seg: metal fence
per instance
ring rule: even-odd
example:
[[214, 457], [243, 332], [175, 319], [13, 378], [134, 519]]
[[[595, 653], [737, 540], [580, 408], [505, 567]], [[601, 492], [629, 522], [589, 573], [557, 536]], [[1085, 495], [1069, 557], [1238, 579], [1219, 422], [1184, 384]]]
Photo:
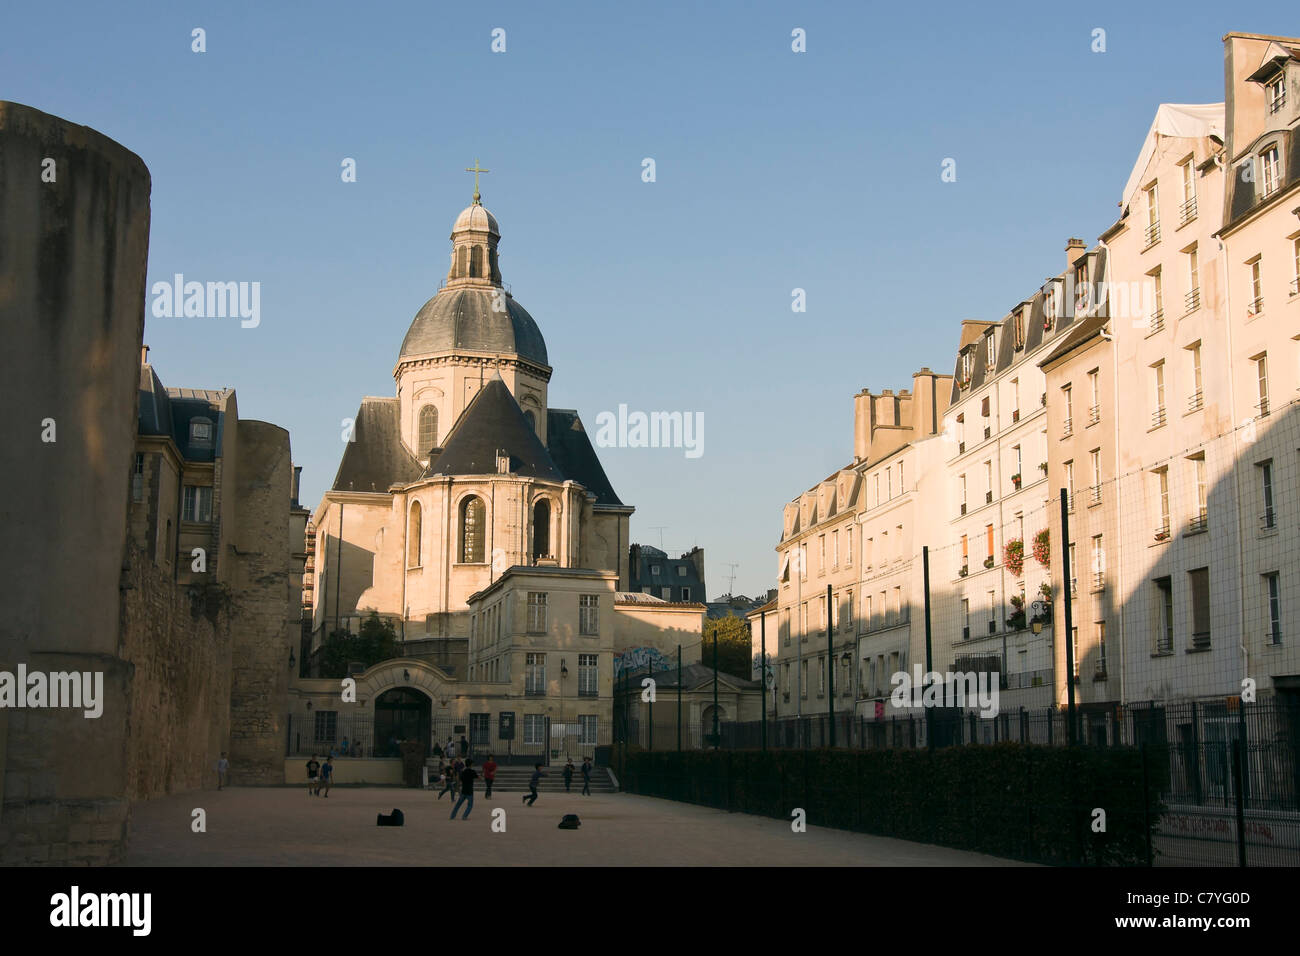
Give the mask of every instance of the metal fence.
[[563, 761], [571, 757], [579, 761], [584, 756], [591, 756], [604, 765], [615, 734], [611, 720], [581, 720], [577, 717], [515, 721], [513, 739], [502, 739], [500, 722], [491, 714], [471, 714], [468, 719], [437, 716], [410, 721], [377, 720], [373, 715], [320, 710], [309, 715], [289, 715], [286, 736], [286, 756], [332, 755], [359, 758], [399, 758], [401, 743], [411, 738], [424, 741], [426, 757], [442, 755], [449, 739], [459, 755], [463, 736], [470, 755], [481, 760], [491, 752], [498, 763]]
[[[1300, 707], [1287, 697], [1245, 704], [1234, 698], [1206, 702], [1146, 703], [1124, 707], [1083, 706], [1076, 711], [1074, 739], [1082, 747], [1141, 747], [1148, 786], [1165, 808], [1156, 826], [1152, 858], [1155, 865], [1300, 865]], [[1057, 708], [1031, 711], [1020, 707], [984, 719], [976, 713], [939, 709], [873, 720], [849, 715], [823, 715], [768, 721], [720, 722], [716, 738], [711, 725], [683, 724], [680, 749], [756, 750], [765, 744], [769, 749], [814, 749], [832, 746], [866, 750], [913, 749], [954, 746], [980, 746], [1009, 742], [1065, 747], [1070, 741], [1069, 714]], [[618, 725], [619, 739], [645, 750], [668, 751], [679, 747], [675, 722], [649, 724], [634, 712]]]

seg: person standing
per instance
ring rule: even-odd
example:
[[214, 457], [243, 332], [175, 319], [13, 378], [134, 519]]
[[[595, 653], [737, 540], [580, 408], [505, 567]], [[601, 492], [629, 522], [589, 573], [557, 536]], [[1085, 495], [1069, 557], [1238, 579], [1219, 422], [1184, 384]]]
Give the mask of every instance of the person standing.
[[539, 763], [535, 765], [534, 773], [531, 776], [529, 786], [529, 793], [524, 795], [522, 800], [530, 806], [534, 805], [538, 797], [538, 786], [541, 777], [546, 776], [542, 771], [543, 764]]
[[591, 795], [590, 785], [591, 781], [592, 765], [590, 757], [584, 757], [581, 772], [583, 779], [583, 784], [582, 795]]
[[316, 795], [319, 790], [319, 779], [320, 764], [314, 753], [306, 765], [307, 776], [308, 780], [307, 787], [307, 791], [309, 795]]
[[492, 788], [497, 768], [497, 765], [494, 760], [494, 755], [489, 754], [486, 761], [483, 765], [483, 776], [486, 786], [486, 797], [491, 797], [492, 793]]
[[221, 752], [220, 757], [216, 764], [216, 768], [218, 779], [218, 791], [222, 790], [224, 785], [228, 782], [229, 763], [225, 752]]
[[473, 760], [466, 757], [465, 766], [460, 775], [461, 787], [460, 797], [452, 808], [450, 819], [454, 820], [461, 805], [468, 803], [462, 819], [467, 820], [472, 811], [473, 803], [473, 794], [474, 780], [478, 777], [478, 773], [473, 768]]
[[569, 757], [562, 772], [563, 780], [566, 794], [571, 792], [571, 783], [575, 770], [572, 759]]
[[321, 768], [321, 786], [324, 790], [323, 796], [327, 798], [332, 784], [332, 780], [333, 766], [331, 757], [327, 755], [326, 759]]
[[444, 788], [438, 793], [438, 799], [450, 791], [455, 798], [454, 784], [455, 786], [455, 770], [451, 763], [446, 763], [443, 768], [441, 779], [444, 784]]
[[456, 749], [452, 738], [450, 735], [444, 748], [444, 756], [449, 762], [454, 760], [456, 756]]
[[460, 755], [466, 758], [469, 754], [469, 743], [466, 737], [462, 733], [459, 743]]

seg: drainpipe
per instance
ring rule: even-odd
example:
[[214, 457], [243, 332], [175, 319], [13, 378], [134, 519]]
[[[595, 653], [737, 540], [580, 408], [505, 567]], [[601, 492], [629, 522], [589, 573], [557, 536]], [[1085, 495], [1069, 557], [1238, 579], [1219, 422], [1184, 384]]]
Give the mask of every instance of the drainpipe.
[[[1239, 458], [1238, 431], [1235, 421], [1229, 420], [1229, 431], [1232, 437], [1232, 449], [1231, 464], [1236, 530], [1238, 574], [1238, 609], [1239, 647], [1242, 659], [1242, 680], [1249, 677], [1249, 653], [1246, 640], [1244, 601], [1245, 577], [1243, 546], [1243, 530], [1241, 516], [1241, 500], [1237, 466]], [[1230, 301], [1230, 287], [1226, 246], [1222, 238], [1216, 233], [1215, 237], [1220, 251], [1228, 358], [1228, 371], [1230, 398], [1229, 403], [1230, 413], [1235, 417], [1236, 398], [1234, 369], [1235, 359], [1232, 336], [1233, 321]], [[1220, 155], [1215, 160], [1222, 170], [1226, 180], [1228, 168]], [[1241, 690], [1240, 684], [1237, 693]]]

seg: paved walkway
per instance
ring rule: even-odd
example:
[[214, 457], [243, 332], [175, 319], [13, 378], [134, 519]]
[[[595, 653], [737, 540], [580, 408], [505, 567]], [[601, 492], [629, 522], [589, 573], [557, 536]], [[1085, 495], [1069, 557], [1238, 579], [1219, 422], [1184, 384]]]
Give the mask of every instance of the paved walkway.
[[[787, 822], [629, 794], [582, 796], [543, 793], [534, 807], [523, 807], [519, 794], [495, 794], [491, 801], [478, 792], [470, 821], [450, 821], [450, 795], [438, 801], [432, 792], [397, 788], [336, 788], [328, 798], [307, 796], [303, 788], [236, 788], [168, 797], [135, 805], [127, 864], [139, 866], [553, 865], [954, 866], [1016, 865], [1011, 861], [946, 848], [811, 826], [802, 834], [793, 833]], [[376, 814], [402, 808], [406, 825], [401, 828], [377, 828]], [[579, 813], [583, 826], [575, 832], [556, 828], [565, 812]], [[206, 811], [207, 833], [191, 832], [191, 813], [198, 806]], [[492, 809], [506, 810], [506, 833], [492, 832]]]

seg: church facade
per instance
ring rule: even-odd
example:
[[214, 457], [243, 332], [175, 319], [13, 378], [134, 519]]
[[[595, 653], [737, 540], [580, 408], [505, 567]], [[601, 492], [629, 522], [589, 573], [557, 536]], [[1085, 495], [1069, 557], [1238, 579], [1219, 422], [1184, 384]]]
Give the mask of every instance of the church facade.
[[698, 602], [644, 601], [629, 594], [629, 521], [634, 509], [617, 496], [576, 411], [548, 407], [551, 364], [538, 324], [503, 286], [498, 260], [499, 226], [476, 192], [452, 227], [450, 267], [443, 287], [415, 314], [394, 366], [396, 396], [363, 399], [334, 481], [313, 516], [314, 572], [308, 659], [314, 661], [331, 632], [357, 632], [372, 613], [393, 624], [401, 655], [358, 673], [356, 700], [345, 700], [338, 679], [300, 678], [291, 689], [289, 754], [344, 748], [368, 761], [394, 757], [399, 740], [467, 736], [477, 753], [534, 757], [587, 755], [612, 742], [613, 699], [620, 654], [647, 646], [698, 662], [704, 606]]

